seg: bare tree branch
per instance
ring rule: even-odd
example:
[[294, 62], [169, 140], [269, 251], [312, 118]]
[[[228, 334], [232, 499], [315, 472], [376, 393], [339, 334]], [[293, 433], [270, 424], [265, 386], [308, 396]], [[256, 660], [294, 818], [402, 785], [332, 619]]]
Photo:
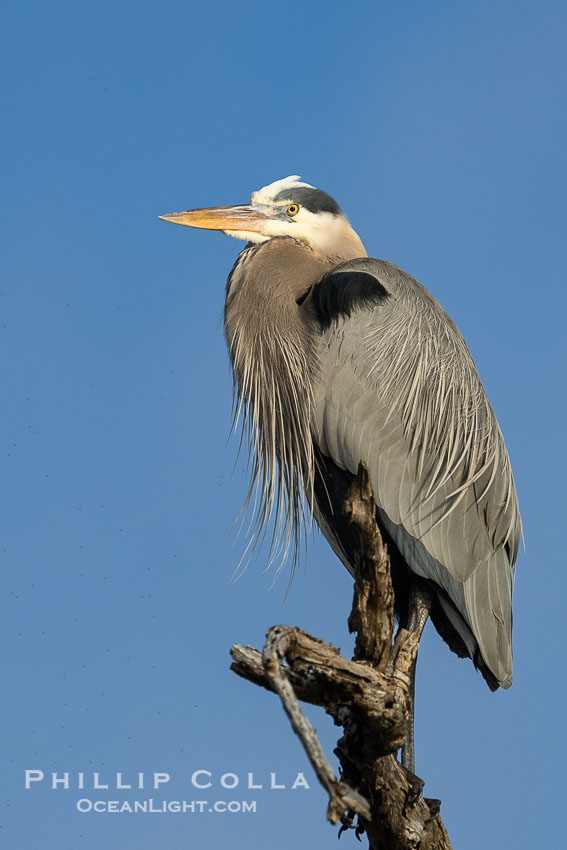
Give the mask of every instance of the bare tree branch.
[[[344, 658], [336, 648], [295, 628], [276, 626], [269, 630], [262, 655], [251, 647], [234, 646], [231, 651], [234, 661], [232, 668], [237, 674], [279, 695], [294, 730], [300, 738], [319, 780], [329, 795], [328, 819], [333, 823], [342, 822], [342, 829], [354, 827], [354, 816], [358, 816], [357, 835], [366, 832], [371, 850], [452, 850], [439, 814], [440, 802], [422, 797], [423, 781], [407, 771], [397, 761], [394, 755], [404, 742], [408, 723], [410, 674], [417, 652], [418, 640], [413, 633], [401, 628], [394, 639], [394, 600], [388, 555], [376, 521], [375, 504], [367, 470], [361, 463], [345, 504], [345, 514], [358, 542], [355, 564], [356, 573], [353, 605], [348, 627], [357, 634], [353, 661]], [[341, 778], [336, 777], [325, 756], [313, 728], [300, 708], [298, 700], [322, 706], [345, 731], [335, 750], [341, 765]]]

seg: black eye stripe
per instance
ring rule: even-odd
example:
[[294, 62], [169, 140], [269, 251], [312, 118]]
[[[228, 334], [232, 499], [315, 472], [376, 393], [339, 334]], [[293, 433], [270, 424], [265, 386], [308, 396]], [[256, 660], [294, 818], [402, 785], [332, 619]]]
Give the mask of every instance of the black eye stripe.
[[289, 202], [289, 198], [291, 194], [297, 199], [296, 202], [306, 209], [313, 213], [324, 212], [329, 212], [335, 215], [340, 215], [341, 211], [337, 202], [326, 193], [317, 189], [306, 187], [293, 187], [284, 189], [275, 196], [274, 201]]

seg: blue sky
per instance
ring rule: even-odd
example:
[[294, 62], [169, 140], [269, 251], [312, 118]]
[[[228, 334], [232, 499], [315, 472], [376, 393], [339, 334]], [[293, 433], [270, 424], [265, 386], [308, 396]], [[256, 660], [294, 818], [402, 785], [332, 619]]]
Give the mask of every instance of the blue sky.
[[[505, 435], [513, 463], [524, 521], [527, 552], [519, 558], [515, 599], [515, 683], [510, 691], [491, 694], [470, 663], [456, 659], [428, 626], [420, 654], [417, 705], [417, 766], [429, 796], [442, 798], [445, 823], [458, 849], [560, 847], [566, 698], [563, 600], [567, 592], [561, 533], [564, 524], [565, 112], [567, 16], [562, 2], [373, 2], [288, 4], [275, 10], [260, 2], [163, 4], [113, 1], [94, 4], [22, 2], [3, 12], [3, 55], [1, 356], [4, 406], [1, 430], [3, 605], [2, 845], [13, 850], [57, 850], [328, 847], [337, 838], [324, 818], [326, 802], [275, 698], [230, 674], [228, 649], [235, 642], [261, 645], [266, 628], [280, 622], [299, 626], [351, 652], [346, 624], [351, 602], [351, 580], [320, 536], [313, 537], [286, 599], [287, 578], [264, 574], [261, 555], [235, 584], [231, 579], [245, 541], [228, 534], [247, 490], [246, 465], [230, 439], [231, 377], [221, 329], [224, 281], [241, 244], [219, 234], [170, 227], [156, 217], [177, 209], [246, 201], [253, 189], [296, 172], [338, 199], [372, 255], [393, 261], [421, 280], [457, 322], [471, 349]], [[100, 772], [100, 782], [167, 771], [171, 782], [151, 795], [159, 799], [257, 801], [257, 813], [132, 814], [78, 813], [77, 799], [136, 799], [148, 792], [51, 790], [44, 781], [24, 790], [24, 769], [72, 774]], [[308, 710], [330, 754], [338, 733], [321, 711]], [[247, 791], [248, 772], [266, 786], [273, 772], [286, 789]], [[191, 774], [210, 770], [214, 786], [205, 794], [190, 786]], [[224, 773], [236, 773], [241, 785], [228, 792], [218, 784]], [[289, 788], [298, 772], [304, 772], [311, 790]]]

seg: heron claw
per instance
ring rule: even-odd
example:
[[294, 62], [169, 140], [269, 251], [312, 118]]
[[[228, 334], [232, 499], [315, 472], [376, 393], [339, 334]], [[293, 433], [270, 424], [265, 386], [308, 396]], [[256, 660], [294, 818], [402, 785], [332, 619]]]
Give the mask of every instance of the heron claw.
[[413, 805], [421, 798], [425, 782], [420, 778], [402, 765], [400, 766], [409, 785], [407, 801], [409, 805]]
[[360, 822], [360, 817], [356, 826], [354, 823], [355, 812], [349, 811], [342, 819], [342, 824], [338, 833], [338, 839], [340, 839], [343, 833], [354, 828], [356, 838], [361, 842], [361, 835], [363, 835], [365, 831], [365, 827]]
[[337, 836], [339, 840], [344, 832], [354, 828], [354, 813], [349, 810], [341, 819], [341, 826]]
[[424, 801], [428, 807], [430, 811], [430, 818], [425, 822], [428, 823], [438, 816], [440, 812], [441, 804], [441, 800], [433, 798], [427, 798], [423, 797]]

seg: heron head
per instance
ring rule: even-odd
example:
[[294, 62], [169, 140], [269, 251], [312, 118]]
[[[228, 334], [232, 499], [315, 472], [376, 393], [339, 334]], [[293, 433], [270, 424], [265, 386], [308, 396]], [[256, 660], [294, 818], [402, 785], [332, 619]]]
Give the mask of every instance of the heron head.
[[193, 209], [161, 216], [163, 220], [198, 228], [219, 230], [233, 237], [254, 242], [261, 242], [276, 237], [289, 236], [309, 246], [315, 253], [324, 258], [330, 258], [333, 262], [365, 256], [366, 252], [360, 239], [349, 223], [336, 201], [325, 192], [299, 180], [297, 174], [274, 182], [252, 193], [250, 203], [246, 205]]

